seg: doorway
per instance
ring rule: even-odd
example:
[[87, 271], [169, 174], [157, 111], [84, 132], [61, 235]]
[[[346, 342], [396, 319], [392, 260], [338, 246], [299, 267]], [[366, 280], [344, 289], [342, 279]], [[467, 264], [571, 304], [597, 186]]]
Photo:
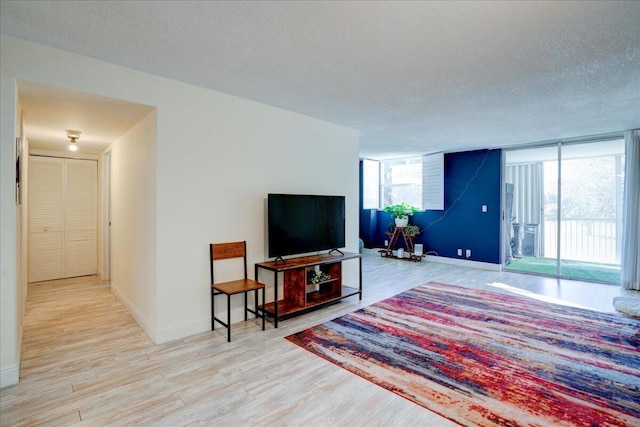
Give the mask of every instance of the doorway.
[[[29, 139], [29, 154], [44, 157], [51, 157], [98, 160], [98, 191], [97, 208], [98, 212], [97, 247], [92, 249], [97, 262], [97, 273], [103, 280], [110, 280], [113, 263], [109, 256], [109, 233], [108, 221], [104, 211], [105, 197], [111, 193], [110, 183], [111, 159], [109, 151], [107, 157], [108, 167], [102, 168], [104, 152], [109, 150], [110, 145], [156, 108], [123, 100], [22, 80], [18, 80], [17, 85], [20, 110], [19, 114], [24, 117], [24, 139]], [[69, 151], [69, 141], [65, 129], [79, 129], [81, 136], [76, 140], [77, 151]], [[26, 259], [35, 255], [26, 254]], [[26, 220], [22, 228], [28, 226]], [[102, 188], [106, 184], [110, 189]], [[43, 246], [42, 251], [47, 251]]]
[[505, 187], [508, 194], [506, 211], [511, 213], [507, 219], [508, 229], [506, 233], [504, 268], [508, 270], [583, 280], [619, 284], [620, 276], [624, 156], [624, 140], [619, 136], [611, 139], [571, 143], [557, 143], [540, 147], [505, 151]]

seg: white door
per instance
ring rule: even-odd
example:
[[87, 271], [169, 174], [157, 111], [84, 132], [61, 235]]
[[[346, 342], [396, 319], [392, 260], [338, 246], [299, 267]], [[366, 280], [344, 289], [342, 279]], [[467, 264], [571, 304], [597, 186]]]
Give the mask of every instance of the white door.
[[96, 274], [97, 266], [97, 165], [95, 161], [67, 159], [65, 164], [65, 277], [71, 277]]
[[31, 156], [29, 198], [29, 281], [33, 282], [86, 275], [96, 274], [97, 254], [97, 166], [96, 161], [39, 157]]
[[29, 265], [29, 271], [28, 278], [29, 282], [58, 279], [64, 277], [64, 159], [31, 156], [29, 171], [29, 247], [28, 251]]

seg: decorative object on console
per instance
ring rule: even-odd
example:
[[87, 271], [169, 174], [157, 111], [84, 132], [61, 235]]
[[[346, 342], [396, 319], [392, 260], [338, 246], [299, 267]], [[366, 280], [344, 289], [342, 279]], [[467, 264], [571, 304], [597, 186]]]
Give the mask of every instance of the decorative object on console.
[[408, 223], [408, 217], [420, 211], [419, 209], [411, 205], [406, 202], [401, 202], [403, 203], [388, 206], [384, 208], [385, 212], [390, 212], [392, 217], [395, 221], [396, 227], [406, 227]]
[[331, 276], [322, 271], [313, 271], [313, 270], [309, 272], [311, 277], [310, 282], [313, 284], [318, 284], [324, 282], [325, 282], [331, 279]]
[[609, 426], [640, 425], [640, 400], [638, 396], [639, 361], [638, 354], [640, 320], [581, 308], [550, 303], [526, 297], [430, 282], [380, 302], [287, 337], [291, 341], [314, 354], [461, 425], [470, 426], [489, 426], [520, 425]]

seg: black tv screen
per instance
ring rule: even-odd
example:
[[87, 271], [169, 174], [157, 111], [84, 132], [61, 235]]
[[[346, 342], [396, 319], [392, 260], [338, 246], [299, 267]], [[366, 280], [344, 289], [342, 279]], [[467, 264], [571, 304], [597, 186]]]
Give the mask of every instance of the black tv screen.
[[275, 194], [268, 194], [268, 247], [269, 257], [278, 257], [341, 248], [345, 247], [345, 196]]

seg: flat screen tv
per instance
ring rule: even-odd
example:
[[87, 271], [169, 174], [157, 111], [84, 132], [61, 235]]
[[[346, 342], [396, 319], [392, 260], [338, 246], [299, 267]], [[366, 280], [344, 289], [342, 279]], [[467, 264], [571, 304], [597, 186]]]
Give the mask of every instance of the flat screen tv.
[[268, 194], [268, 252], [270, 258], [280, 258], [288, 255], [301, 254], [341, 248], [345, 247], [345, 196], [339, 196], [281, 194]]

